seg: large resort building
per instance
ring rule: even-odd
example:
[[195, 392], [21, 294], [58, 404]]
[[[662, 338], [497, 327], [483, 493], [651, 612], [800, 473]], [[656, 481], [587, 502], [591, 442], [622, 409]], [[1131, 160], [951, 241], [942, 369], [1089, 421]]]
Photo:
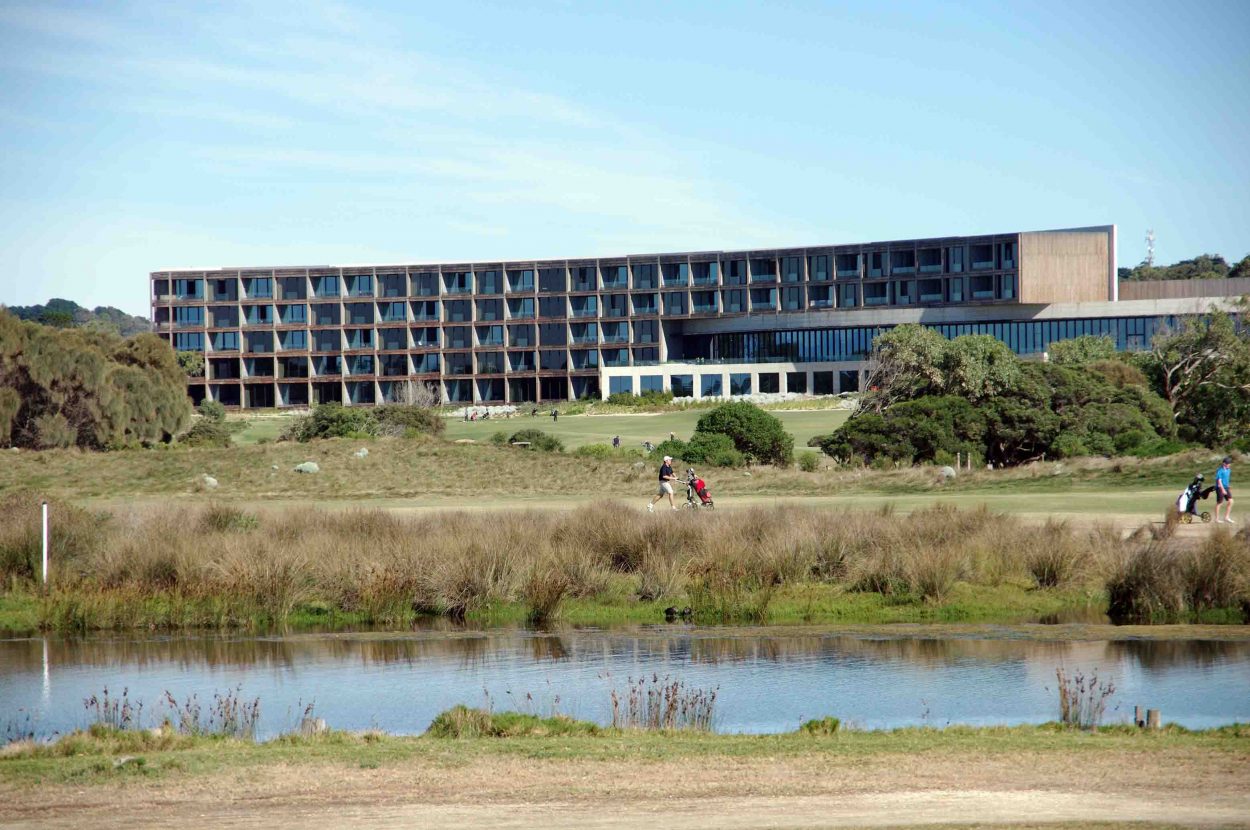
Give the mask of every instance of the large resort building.
[[1054, 342], [1086, 334], [1110, 334], [1119, 349], [1144, 349], [1156, 331], [1231, 295], [1250, 292], [1250, 280], [1132, 283], [1117, 280], [1115, 226], [766, 250], [657, 254], [594, 259], [327, 267], [236, 268], [156, 271], [150, 274], [154, 328], [178, 350], [204, 353], [204, 376], [188, 378], [190, 397], [242, 408], [301, 407], [333, 401], [356, 406], [400, 399], [413, 383], [431, 385], [447, 403], [530, 403], [670, 389], [677, 397], [723, 397], [767, 393], [827, 394], [858, 390], [875, 337], [897, 324], [918, 322], [951, 337], [971, 333], [992, 334], [1021, 355], [1042, 354]]

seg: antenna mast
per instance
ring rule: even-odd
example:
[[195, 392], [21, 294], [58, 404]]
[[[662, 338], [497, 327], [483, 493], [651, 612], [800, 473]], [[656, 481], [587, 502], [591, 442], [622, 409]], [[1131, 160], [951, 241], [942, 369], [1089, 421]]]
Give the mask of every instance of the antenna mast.
[[1153, 267], [1154, 261], [1154, 250], [1155, 234], [1153, 229], [1148, 229], [1145, 236], [1146, 246], [1146, 253], [1145, 264], [1149, 267]]

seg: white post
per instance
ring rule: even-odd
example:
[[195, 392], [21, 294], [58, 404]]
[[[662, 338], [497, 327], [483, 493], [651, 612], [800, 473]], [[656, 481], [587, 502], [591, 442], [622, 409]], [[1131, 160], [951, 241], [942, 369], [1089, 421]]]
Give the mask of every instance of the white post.
[[49, 529], [48, 520], [48, 505], [47, 501], [42, 501], [42, 581], [45, 586], [48, 580]]

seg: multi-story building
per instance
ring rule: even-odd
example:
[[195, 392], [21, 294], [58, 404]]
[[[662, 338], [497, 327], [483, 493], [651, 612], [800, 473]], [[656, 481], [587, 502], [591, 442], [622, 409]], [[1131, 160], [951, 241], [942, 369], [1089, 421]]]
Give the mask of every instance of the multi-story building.
[[903, 322], [921, 322], [951, 337], [966, 333], [992, 333], [1020, 354], [1045, 352], [1049, 343], [1083, 334], [1110, 334], [1121, 349], [1144, 348], [1157, 328], [1210, 307], [1204, 296], [1176, 296], [1177, 288], [1125, 283], [1122, 297], [1115, 262], [1115, 226], [784, 249], [644, 255], [595, 259], [325, 267], [237, 268], [156, 271], [150, 274], [154, 327], [176, 350], [204, 352], [205, 375], [187, 380], [193, 400], [214, 399], [232, 408], [297, 407], [330, 401], [364, 405], [393, 399], [412, 382], [434, 385], [446, 402], [539, 402], [670, 388], [678, 396], [725, 396], [774, 392], [832, 393], [857, 389], [876, 335]]

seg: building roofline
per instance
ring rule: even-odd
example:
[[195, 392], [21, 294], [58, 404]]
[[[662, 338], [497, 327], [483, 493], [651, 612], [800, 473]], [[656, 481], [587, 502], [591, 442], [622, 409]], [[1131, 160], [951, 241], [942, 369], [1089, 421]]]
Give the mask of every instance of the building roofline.
[[812, 252], [840, 248], [864, 248], [895, 245], [903, 243], [929, 244], [948, 243], [955, 240], [968, 240], [1012, 236], [1028, 233], [1038, 234], [1072, 232], [1114, 232], [1115, 225], [1081, 227], [1025, 231], [1012, 231], [931, 237], [903, 238], [862, 242], [827, 243], [814, 245], [657, 252], [570, 257], [486, 259], [478, 260], [412, 260], [400, 262], [278, 265], [228, 265], [205, 267], [175, 267], [154, 269], [148, 273], [152, 278], [160, 274], [269, 270], [314, 270], [327, 269], [441, 267], [453, 265], [472, 265], [560, 263], [608, 260], [634, 260], [670, 257], [718, 257], [767, 252], [781, 254]]

